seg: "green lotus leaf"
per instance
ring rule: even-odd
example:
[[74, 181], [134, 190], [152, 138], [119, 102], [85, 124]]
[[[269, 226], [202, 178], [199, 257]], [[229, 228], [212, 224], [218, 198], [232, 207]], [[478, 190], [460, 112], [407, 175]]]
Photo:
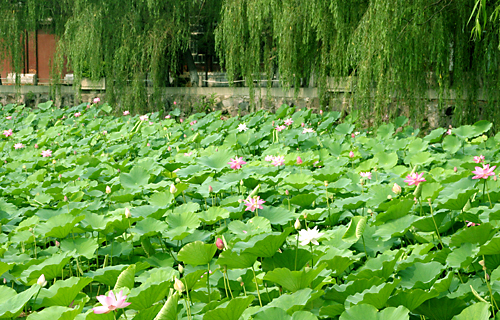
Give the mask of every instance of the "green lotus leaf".
[[[286, 268], [293, 271], [297, 271], [302, 269], [307, 263], [311, 261], [311, 252], [308, 250], [302, 249], [286, 249], [281, 252], [277, 252], [276, 254], [271, 257], [266, 258], [261, 262], [263, 271], [271, 271], [277, 268]], [[319, 264], [322, 260], [318, 261]]]
[[283, 233], [275, 232], [264, 234], [254, 236], [245, 242], [241, 241], [236, 243], [233, 247], [233, 250], [238, 251], [242, 253], [249, 253], [259, 257], [272, 257], [278, 250], [282, 246], [286, 239], [293, 229], [294, 228], [289, 227], [284, 230]]
[[201, 221], [205, 223], [205, 224], [212, 225], [223, 219], [228, 219], [229, 217], [229, 211], [226, 209], [219, 207], [209, 207], [208, 210], [198, 213], [198, 217]]
[[149, 201], [149, 203], [153, 206], [161, 207], [162, 208], [167, 207], [173, 202], [174, 198], [174, 197], [170, 192], [164, 191], [162, 192], [157, 192], [150, 196]]
[[436, 297], [440, 294], [436, 290], [427, 291], [420, 289], [412, 289], [410, 290], [405, 290], [399, 291], [392, 295], [387, 302], [389, 306], [397, 307], [398, 306], [403, 306], [412, 311], [419, 307], [423, 302]]
[[251, 236], [259, 234], [271, 232], [272, 231], [271, 226], [269, 220], [263, 217], [254, 217], [249, 219], [246, 224], [238, 220], [234, 220], [228, 224], [228, 230], [235, 234], [239, 239], [245, 239]]
[[262, 311], [258, 312], [253, 319], [256, 320], [281, 319], [284, 320], [291, 320], [292, 318], [284, 309], [276, 307], [269, 307], [271, 308], [267, 308]]
[[338, 125], [337, 125], [335, 129], [335, 133], [341, 135], [346, 135], [351, 134], [355, 127], [354, 125], [347, 123], [342, 123]]
[[136, 270], [136, 266], [137, 265], [133, 264], [131, 265], [121, 272], [116, 281], [114, 288], [115, 291], [122, 288], [127, 288], [131, 290], [134, 288], [134, 282]]
[[125, 265], [117, 265], [113, 266], [109, 266], [85, 273], [84, 276], [89, 277], [93, 279], [93, 281], [99, 282], [111, 287], [115, 285], [118, 278], [122, 271], [128, 267]]
[[124, 189], [140, 189], [148, 183], [149, 179], [149, 174], [146, 169], [140, 166], [134, 166], [129, 173], [120, 173], [120, 183]]
[[82, 289], [90, 283], [92, 279], [83, 277], [83, 278], [72, 277], [65, 280], [58, 280], [51, 286], [47, 289], [42, 288], [38, 296], [36, 304], [38, 308], [42, 307], [59, 306], [69, 306], [74, 299], [75, 299]]
[[220, 254], [218, 259], [216, 263], [221, 266], [225, 266], [229, 269], [237, 269], [248, 268], [252, 266], [255, 262], [257, 258], [254, 254], [244, 253], [239, 254], [235, 252], [229, 250], [225, 250]]
[[165, 222], [151, 218], [147, 218], [145, 219], [140, 221], [136, 223], [136, 225], [129, 231], [132, 233], [136, 233], [142, 237], [147, 237], [155, 235], [167, 229], [167, 225]]
[[231, 158], [235, 157], [234, 153], [228, 149], [223, 149], [216, 152], [209, 156], [204, 156], [197, 159], [197, 163], [203, 166], [216, 171], [221, 171], [223, 168], [228, 167], [228, 163]]
[[338, 320], [364, 320], [368, 319], [379, 320], [409, 320], [409, 310], [402, 306], [400, 306], [397, 308], [392, 307], [386, 308], [378, 312], [377, 308], [371, 305], [367, 304], [359, 304], [346, 309], [342, 314]]
[[182, 247], [178, 254], [177, 259], [185, 263], [193, 266], [202, 265], [207, 265], [212, 259], [217, 251], [217, 247], [213, 244], [206, 244], [201, 241], [196, 241], [186, 245]]
[[481, 246], [478, 255], [499, 255], [500, 253], [500, 236], [495, 236], [493, 238], [482, 245]]
[[128, 295], [127, 302], [130, 302], [135, 310], [142, 310], [146, 309], [150, 307], [156, 302], [164, 298], [167, 294], [167, 292], [171, 285], [170, 279], [164, 279], [164, 281], [155, 283], [149, 282], [144, 283], [140, 286], [132, 289]]
[[310, 193], [308, 194], [300, 194], [291, 198], [290, 203], [297, 205], [303, 208], [307, 208], [307, 207], [311, 206], [312, 203], [318, 199], [318, 195]]
[[393, 237], [403, 236], [411, 227], [413, 222], [419, 219], [417, 216], [411, 215], [407, 215], [397, 219], [388, 221], [381, 225], [377, 227], [377, 229], [373, 235], [379, 237], [384, 241], [386, 241]]
[[288, 294], [283, 294], [277, 298], [273, 299], [266, 307], [277, 307], [286, 310], [289, 315], [293, 314], [294, 312], [299, 311], [303, 309], [310, 303], [320, 297], [323, 293], [323, 291], [314, 291], [310, 288], [306, 288], [298, 291], [294, 293]]
[[478, 320], [486, 320], [490, 319], [490, 313], [489, 309], [490, 305], [488, 303], [482, 302], [478, 302], [466, 308], [459, 314], [453, 317], [452, 320], [467, 320], [471, 319]]
[[179, 213], [175, 212], [167, 215], [166, 219], [166, 223], [167, 223], [169, 228], [185, 227], [191, 229], [197, 229], [200, 224], [200, 223], [199, 219], [195, 213], [191, 212]]
[[83, 215], [75, 217], [69, 213], [65, 213], [51, 218], [44, 223], [40, 224], [37, 228], [35, 228], [36, 233], [44, 237], [54, 237], [59, 239], [63, 239], [70, 233], [71, 233], [76, 224], [81, 221], [85, 218]]
[[93, 238], [78, 238], [76, 239], [65, 239], [62, 241], [60, 246], [63, 251], [76, 251], [75, 257], [82, 256], [90, 260], [94, 255], [95, 251], [98, 249], [98, 245], [97, 241]]
[[308, 287], [312, 282], [320, 273], [326, 266], [326, 264], [322, 264], [312, 269], [308, 270], [296, 271], [291, 271], [287, 268], [277, 268], [267, 273], [266, 274], [263, 279], [266, 280], [277, 283], [281, 286], [287, 290], [292, 292], [296, 292], [301, 289]]
[[461, 140], [454, 135], [447, 135], [443, 140], [443, 149], [449, 153], [454, 154], [460, 149], [462, 144]]
[[178, 318], [178, 303], [179, 297], [178, 293], [174, 293], [173, 295], [170, 295], [158, 314], [156, 316], [153, 320], [177, 320]]
[[463, 243], [460, 247], [456, 248], [448, 255], [447, 259], [447, 263], [450, 267], [460, 269], [458, 268], [463, 268], [472, 263], [475, 257], [479, 250], [477, 246], [471, 243]]
[[463, 311], [462, 310], [466, 308], [466, 303], [461, 299], [452, 299], [445, 296], [440, 298], [434, 298], [427, 300], [420, 305], [414, 312], [417, 314], [421, 314], [431, 319], [442, 320], [447, 320], [452, 319], [456, 315]]
[[206, 312], [203, 317], [203, 320], [238, 320], [248, 306], [255, 298], [252, 295], [247, 297], [241, 297], [235, 298], [227, 302], [220, 305], [216, 308], [212, 310]]
[[11, 295], [6, 297], [2, 296], [0, 303], [0, 318], [17, 318], [21, 313], [26, 303], [31, 300], [31, 299], [40, 289], [39, 285], [36, 284], [28, 289], [18, 294], [11, 296]]
[[367, 218], [366, 216], [354, 216], [352, 218], [348, 228], [342, 239], [346, 241], [359, 240], [361, 236], [362, 236], [366, 226]]
[[378, 309], [382, 309], [386, 304], [393, 291], [400, 281], [401, 280], [396, 280], [390, 283], [385, 283], [375, 286], [375, 285], [370, 288], [363, 291], [355, 294], [346, 298], [346, 307], [350, 305], [364, 304], [368, 304], [374, 306]]
[[71, 259], [74, 252], [65, 252], [63, 253], [54, 254], [40, 263], [32, 265], [21, 273], [21, 278], [24, 283], [31, 284], [35, 283], [43, 273], [47, 281], [56, 278], [60, 276], [63, 269], [66, 265]]
[[482, 225], [462, 229], [458, 231], [451, 237], [450, 246], [454, 247], [458, 247], [464, 243], [471, 243], [476, 244], [483, 245], [495, 235], [496, 231], [490, 223], [483, 223]]
[[442, 264], [435, 261], [426, 263], [422, 263], [418, 262], [409, 267], [404, 270], [399, 272], [402, 280], [400, 284], [401, 287], [409, 289], [430, 289], [432, 285], [437, 279], [441, 274], [444, 268]]

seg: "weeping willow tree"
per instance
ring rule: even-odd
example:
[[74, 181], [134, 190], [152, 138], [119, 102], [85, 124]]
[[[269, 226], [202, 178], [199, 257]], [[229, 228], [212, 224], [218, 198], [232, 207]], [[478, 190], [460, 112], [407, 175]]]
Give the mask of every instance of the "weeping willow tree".
[[[29, 30], [37, 30], [41, 24], [50, 25], [59, 39], [58, 44], [54, 78], [60, 79], [65, 66], [73, 71], [77, 87], [84, 76], [96, 80], [106, 77], [106, 92], [108, 100], [129, 107], [145, 110], [160, 107], [160, 88], [170, 85], [169, 78], [179, 74], [184, 64], [194, 67], [192, 61], [185, 62], [186, 57], [192, 59], [189, 49], [192, 28], [201, 22], [212, 25], [219, 15], [221, 0], [213, 0], [208, 3], [204, 0], [178, 0], [172, 1], [152, 0], [2, 0], [0, 6], [0, 12], [8, 18], [0, 21], [1, 52], [5, 52], [12, 60], [15, 70], [20, 70], [23, 45], [22, 39]], [[147, 91], [146, 82], [152, 83], [154, 95], [150, 96]], [[192, 75], [197, 76], [195, 70]]]
[[[217, 47], [231, 80], [243, 76], [251, 87], [263, 72], [269, 79], [278, 73], [284, 87], [308, 85], [312, 74], [316, 76], [323, 98], [327, 90], [328, 79], [350, 81], [352, 88], [351, 105], [365, 115], [379, 119], [409, 111], [412, 118], [422, 120], [429, 90], [437, 92], [441, 109], [446, 107], [446, 98], [454, 98], [454, 123], [472, 122], [482, 117], [492, 120], [499, 119], [500, 111], [495, 106], [500, 91], [498, 33], [486, 33], [479, 41], [471, 41], [471, 31], [474, 25], [468, 22], [477, 0], [349, 0], [225, 0], [216, 34]], [[490, 28], [498, 30], [498, 21], [492, 21]], [[487, 102], [478, 101], [484, 96]]]

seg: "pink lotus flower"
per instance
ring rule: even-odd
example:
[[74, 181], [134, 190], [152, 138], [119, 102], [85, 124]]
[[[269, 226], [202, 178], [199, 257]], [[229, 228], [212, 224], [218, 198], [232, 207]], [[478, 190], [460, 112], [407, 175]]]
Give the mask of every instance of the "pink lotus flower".
[[190, 123], [191, 126], [195, 124], [196, 124], [196, 120], [191, 122]]
[[180, 123], [184, 123], [182, 122], [184, 121], [181, 117], [180, 122]]
[[305, 127], [305, 123], [301, 123], [301, 127]]
[[494, 166], [490, 168], [488, 163], [487, 165], [483, 165], [483, 168], [477, 167], [476, 165], [475, 169], [477, 170], [471, 172], [475, 174], [475, 176], [471, 179], [486, 179], [490, 176], [495, 176], [495, 174], [493, 171], [495, 170], [496, 166]]
[[372, 180], [371, 179], [372, 173], [370, 172], [360, 172], [360, 176], [364, 178]]
[[36, 144], [34, 145], [35, 149], [38, 149], [39, 148], [38, 144]]
[[8, 129], [10, 130], [4, 130], [3, 135], [4, 133], [5, 137], [8, 137], [12, 135], [13, 133], [12, 129]]
[[219, 250], [223, 250], [224, 248], [224, 244], [222, 239], [221, 238], [217, 238], [216, 243], [216, 245]]
[[50, 150], [45, 150], [41, 152], [42, 157], [51, 157], [52, 155], [52, 151]]
[[274, 157], [272, 162], [271, 164], [275, 166], [279, 166], [284, 165], [284, 160], [285, 162], [284, 156], [278, 156]]
[[355, 138], [355, 134], [353, 132], [351, 135], [351, 138]]
[[93, 103], [96, 104], [100, 102], [101, 101], [99, 97], [97, 97], [93, 99]]
[[278, 126], [275, 128], [277, 132], [279, 132], [287, 128], [285, 127], [287, 126], [282, 125], [280, 126]]
[[293, 124], [293, 120], [290, 118], [289, 118], [285, 120], [284, 123], [284, 124], [288, 126], [292, 124]]
[[12, 116], [6, 116], [7, 121], [8, 120], [11, 120], [12, 118]]
[[76, 112], [74, 115], [74, 117], [78, 117], [82, 115], [81, 114], [80, 112]]
[[165, 119], [170, 119], [171, 117], [171, 115], [167, 115], [166, 117], [165, 115]]
[[349, 152], [349, 157], [352, 158], [354, 157], [354, 152], [352, 151]]
[[150, 143], [147, 143], [147, 147], [150, 147]]
[[479, 155], [481, 156], [474, 156], [473, 161], [478, 164], [482, 162], [484, 162], [485, 158], [483, 155]]
[[129, 115], [131, 113], [127, 110], [123, 112], [123, 116]]
[[106, 135], [108, 133], [105, 129], [103, 132], [103, 135]]
[[263, 208], [262, 204], [267, 202], [261, 199], [260, 200], [260, 196], [255, 196], [255, 197], [244, 200], [244, 204], [248, 207], [244, 210], [246, 211], [250, 211], [254, 212], [257, 209], [263, 209]]
[[323, 114], [323, 110], [320, 110], [319, 112], [322, 117]]
[[296, 162], [296, 163], [300, 165], [300, 164], [304, 163], [303, 162], [300, 156], [298, 156]]
[[268, 154], [265, 158], [265, 161], [269, 162], [273, 161], [274, 157], [275, 156], [269, 155]]
[[175, 106], [177, 104], [175, 100], [173, 103]]
[[419, 182], [423, 182], [427, 181], [423, 178], [423, 173], [418, 174], [416, 173], [412, 173], [405, 178], [407, 179], [403, 181], [406, 182], [407, 182], [409, 186], [413, 185], [418, 186]]
[[194, 153], [190, 152], [188, 153], [184, 153], [184, 156], [190, 156]]
[[14, 149], [20, 149], [24, 148], [24, 145], [21, 143], [17, 143], [14, 145]]
[[97, 296], [97, 300], [103, 305], [92, 309], [95, 314], [105, 314], [120, 308], [124, 308], [130, 305], [132, 303], [125, 302], [127, 296], [123, 296], [123, 291], [121, 291], [115, 296], [111, 290], [107, 296], [103, 295]]
[[471, 222], [470, 221], [466, 221], [467, 225], [467, 227], [476, 226], [477, 224], [477, 226], [481, 224], [477, 223]]
[[147, 115], [143, 115], [139, 117], [140, 121], [144, 121], [148, 120], [148, 116]]
[[231, 161], [227, 163], [230, 164], [231, 169], [240, 169], [243, 164], [246, 164], [245, 160], [244, 162], [242, 157], [239, 157], [241, 158], [236, 157], [235, 159], [230, 159]]
[[446, 132], [447, 135], [451, 135], [452, 131], [450, 127]]
[[311, 133], [312, 133], [315, 131], [311, 128], [304, 128], [302, 134]]

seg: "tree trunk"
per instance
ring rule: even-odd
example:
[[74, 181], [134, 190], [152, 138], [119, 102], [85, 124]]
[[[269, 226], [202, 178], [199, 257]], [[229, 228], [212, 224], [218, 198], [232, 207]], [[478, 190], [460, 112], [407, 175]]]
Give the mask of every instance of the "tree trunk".
[[192, 56], [190, 49], [188, 48], [183, 54], [184, 59], [186, 64], [187, 64], [190, 75], [191, 84], [193, 87], [197, 87], [199, 83], [199, 79], [197, 69]]

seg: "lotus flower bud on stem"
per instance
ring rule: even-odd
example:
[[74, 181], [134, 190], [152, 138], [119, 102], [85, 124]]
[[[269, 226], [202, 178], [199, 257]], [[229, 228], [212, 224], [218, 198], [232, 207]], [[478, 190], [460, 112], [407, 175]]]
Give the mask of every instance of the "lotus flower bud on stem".
[[175, 194], [177, 191], [177, 187], [176, 189], [175, 184], [171, 184], [170, 187], [170, 193]]
[[396, 194], [398, 195], [401, 194], [402, 190], [402, 188], [396, 183], [395, 182], [392, 188], [392, 191]]
[[213, 190], [212, 186], [209, 185], [208, 190], [210, 194], [211, 192], [212, 194]]
[[349, 157], [352, 158], [354, 157], [354, 152], [352, 151], [349, 152]]
[[303, 162], [300, 156], [298, 156], [296, 162], [298, 164], [302, 164]]
[[185, 291], [185, 287], [183, 282], [176, 277], [175, 276], [174, 285], [174, 289], [180, 293], [181, 293]]
[[184, 268], [182, 264], [178, 264], [178, 270], [180, 274], [183, 274], [184, 270]]
[[46, 282], [45, 277], [43, 273], [38, 279], [37, 282], [37, 284], [41, 286], [41, 287], [45, 287], [43, 286], [47, 285], [47, 280]]
[[64, 199], [64, 201], [67, 202], [70, 200], [68, 198], [65, 194]]
[[181, 182], [180, 178], [176, 178], [175, 181], [175, 183], [179, 184]]
[[222, 239], [221, 238], [217, 238], [216, 243], [216, 245], [219, 250], [223, 250], [224, 248], [224, 243]]
[[129, 209], [130, 208], [125, 208], [125, 217], [127, 218], [131, 218], [131, 213]]
[[111, 193], [111, 189], [110, 186], [106, 186], [105, 192], [106, 194], [110, 194]]
[[294, 228], [297, 230], [301, 229], [301, 224], [299, 219], [297, 218], [294, 224]]

